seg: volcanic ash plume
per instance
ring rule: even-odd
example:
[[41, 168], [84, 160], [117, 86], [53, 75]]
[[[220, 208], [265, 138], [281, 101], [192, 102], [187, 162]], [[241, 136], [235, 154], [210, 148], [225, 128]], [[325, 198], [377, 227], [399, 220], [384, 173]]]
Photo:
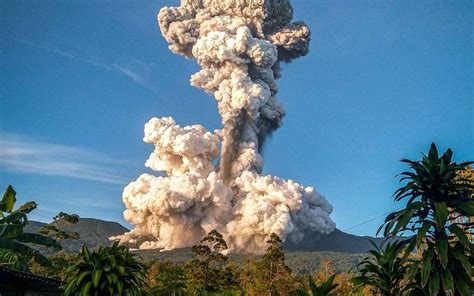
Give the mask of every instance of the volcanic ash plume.
[[170, 249], [190, 246], [197, 243], [204, 234], [215, 229], [223, 234], [232, 250], [262, 253], [266, 246], [265, 239], [270, 233], [276, 233], [284, 239], [301, 240], [304, 229], [328, 233], [336, 226], [329, 216], [333, 207], [312, 188], [271, 176], [261, 176], [263, 162], [260, 151], [266, 136], [281, 125], [284, 111], [277, 99], [278, 88], [275, 80], [279, 77], [280, 62], [287, 62], [307, 54], [310, 34], [308, 27], [302, 22], [291, 23], [293, 11], [288, 0], [182, 0], [180, 7], [165, 7], [159, 12], [158, 21], [163, 35], [173, 52], [196, 60], [202, 69], [191, 77], [191, 84], [204, 90], [215, 97], [224, 128], [213, 133], [198, 125], [181, 127], [171, 118], [152, 119], [146, 124], [144, 141], [154, 145], [155, 149], [146, 162], [146, 166], [156, 171], [163, 171], [167, 176], [142, 175], [124, 189], [123, 199], [127, 209], [124, 214], [126, 220], [135, 226], [133, 230], [120, 237], [121, 242], [135, 244], [142, 248], [157, 248]]

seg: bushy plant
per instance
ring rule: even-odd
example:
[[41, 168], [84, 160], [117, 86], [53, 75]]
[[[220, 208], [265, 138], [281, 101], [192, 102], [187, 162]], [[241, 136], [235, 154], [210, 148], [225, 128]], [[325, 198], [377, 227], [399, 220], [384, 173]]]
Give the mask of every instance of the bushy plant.
[[36, 209], [37, 205], [34, 201], [28, 202], [19, 207], [18, 209], [14, 210], [16, 199], [16, 192], [10, 184], [6, 190], [0, 202], [0, 264], [4, 265], [11, 268], [25, 271], [29, 269], [29, 262], [33, 260], [40, 265], [49, 266], [51, 265], [50, 261], [36, 249], [31, 245], [40, 245], [52, 248], [57, 251], [63, 247], [53, 238], [40, 234], [23, 232], [28, 222], [27, 214]]
[[[319, 270], [313, 275], [314, 280], [317, 286], [326, 281], [331, 275], [336, 274], [335, 278], [333, 283], [338, 285], [334, 290], [333, 293], [337, 295], [360, 295], [354, 292], [357, 291], [361, 291], [361, 293], [366, 292], [369, 293], [369, 289], [367, 287], [366, 291], [363, 291], [364, 287], [358, 288], [355, 287], [357, 286], [350, 281], [353, 276], [353, 274], [346, 272], [338, 272], [334, 267], [334, 262], [330, 260], [326, 259], [321, 262]], [[352, 269], [352, 267], [345, 269], [347, 270]]]
[[[411, 266], [410, 278], [418, 284], [417, 294], [434, 295], [440, 294], [471, 296], [474, 290], [472, 265], [473, 261], [472, 254], [473, 245], [466, 235], [472, 231], [472, 224], [462, 222], [474, 217], [474, 200], [472, 196], [474, 185], [473, 180], [459, 180], [459, 172], [474, 162], [457, 163], [452, 160], [453, 152], [449, 149], [440, 157], [436, 145], [432, 143], [428, 155], [423, 155], [421, 160], [416, 161], [405, 159], [401, 161], [409, 165], [411, 171], [403, 172], [401, 180], [407, 182], [393, 194], [396, 201], [406, 201], [406, 208], [388, 215], [382, 228], [386, 237], [412, 233], [405, 252], [411, 253], [416, 247], [421, 253], [421, 260]], [[457, 218], [467, 218], [461, 219], [456, 222]], [[450, 217], [456, 218], [450, 221]]]
[[309, 291], [302, 289], [297, 290], [297, 292], [298, 296], [336, 296], [335, 290], [338, 285], [334, 283], [335, 278], [337, 274], [333, 274], [324, 281], [318, 285], [314, 282], [314, 279], [310, 276], [308, 276], [308, 279]]
[[98, 251], [91, 252], [85, 245], [77, 257], [77, 263], [66, 270], [64, 290], [64, 295], [86, 295], [103, 296], [108, 295], [112, 296], [119, 295], [140, 295], [145, 284], [146, 274], [146, 266], [136, 258], [135, 254], [131, 254], [128, 248], [124, 246], [120, 246], [115, 242], [111, 247], [100, 247]]
[[406, 242], [400, 241], [395, 242], [387, 242], [383, 248], [381, 248], [372, 242], [374, 249], [370, 251], [371, 256], [359, 263], [359, 275], [350, 280], [356, 285], [356, 289], [363, 286], [370, 286], [378, 293], [383, 296], [402, 296], [413, 288], [413, 284], [405, 280], [405, 278], [409, 268], [409, 259], [401, 251], [405, 248]]

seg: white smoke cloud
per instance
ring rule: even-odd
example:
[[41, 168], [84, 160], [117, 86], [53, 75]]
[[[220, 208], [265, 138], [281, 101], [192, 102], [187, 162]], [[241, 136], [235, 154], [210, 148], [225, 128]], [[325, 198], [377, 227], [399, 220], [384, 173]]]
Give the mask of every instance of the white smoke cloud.
[[152, 118], [145, 126], [145, 131], [144, 142], [156, 145], [155, 149], [145, 164], [148, 167], [156, 171], [163, 171], [170, 175], [179, 175], [188, 172], [194, 172], [203, 176], [207, 176], [210, 172], [216, 170], [212, 162], [218, 155], [218, 137], [199, 125], [188, 126], [183, 128], [176, 124], [172, 117], [160, 118], [162, 119]]
[[278, 91], [276, 80], [279, 76], [279, 64], [307, 54], [310, 34], [308, 27], [302, 22], [291, 23], [293, 10], [288, 0], [182, 0], [180, 7], [162, 8], [158, 16], [159, 26], [172, 51], [197, 61], [202, 69], [191, 77], [191, 84], [214, 96], [222, 119], [223, 129], [212, 133], [199, 125], [181, 127], [171, 118], [152, 119], [146, 124], [144, 141], [154, 145], [155, 149], [146, 162], [147, 167], [167, 174], [159, 177], [144, 174], [124, 188], [123, 199], [127, 209], [124, 214], [126, 220], [136, 226], [132, 231], [119, 237], [122, 243], [133, 243], [142, 248], [157, 248], [170, 249], [190, 246], [198, 242], [205, 233], [215, 229], [223, 234], [232, 250], [259, 253], [266, 248], [266, 237], [272, 233], [296, 241], [301, 240], [304, 230], [311, 230], [329, 234], [336, 226], [329, 216], [333, 209], [327, 200], [312, 188], [271, 176], [261, 176], [263, 161], [259, 151], [266, 136], [281, 125], [281, 121], [285, 113], [276, 96]]

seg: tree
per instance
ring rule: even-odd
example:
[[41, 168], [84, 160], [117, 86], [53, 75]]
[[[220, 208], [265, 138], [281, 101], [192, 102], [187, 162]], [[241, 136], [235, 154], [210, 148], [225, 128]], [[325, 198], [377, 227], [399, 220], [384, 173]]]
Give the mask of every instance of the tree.
[[221, 253], [229, 249], [226, 242], [221, 234], [215, 230], [210, 231], [201, 241], [201, 244], [193, 246], [192, 248], [194, 255], [198, 257], [202, 261], [208, 262], [210, 264], [220, 264], [227, 261], [228, 257]]
[[211, 292], [212, 293], [219, 293], [239, 289], [234, 274], [236, 269], [226, 264], [228, 257], [222, 253], [228, 249], [227, 244], [221, 234], [214, 229], [206, 235], [201, 241], [201, 245], [196, 245], [192, 247], [193, 252], [196, 257], [185, 265], [188, 289], [191, 293], [195, 294]]
[[405, 275], [407, 274], [409, 266], [408, 267], [409, 259], [405, 256], [401, 255], [401, 251], [405, 248], [405, 242], [401, 241], [396, 242], [387, 242], [383, 249], [378, 247], [375, 243], [371, 242], [375, 249], [370, 251], [371, 256], [366, 258], [358, 264], [360, 274], [357, 276], [352, 278], [351, 281], [356, 285], [356, 289], [363, 286], [371, 286], [378, 293], [383, 296], [400, 296], [413, 289], [413, 284], [405, 281]]
[[128, 248], [124, 246], [120, 246], [115, 242], [111, 247], [100, 247], [98, 251], [92, 252], [84, 245], [77, 258], [77, 264], [73, 265], [67, 269], [63, 285], [65, 295], [92, 295], [96, 296], [111, 295], [141, 295], [141, 291], [145, 284], [146, 273], [146, 269], [145, 265], [136, 259], [135, 255], [131, 254]]
[[156, 269], [157, 274], [154, 278], [155, 284], [151, 289], [149, 294], [154, 295], [185, 295], [186, 287], [186, 276], [184, 268], [181, 266], [171, 262], [156, 262], [157, 271]]
[[25, 271], [29, 269], [29, 261], [33, 260], [41, 265], [50, 266], [51, 262], [30, 244], [50, 247], [57, 251], [62, 249], [61, 245], [53, 238], [41, 234], [29, 233], [25, 233], [24, 229], [28, 222], [27, 214], [36, 209], [37, 205], [34, 201], [27, 202], [14, 211], [16, 200], [16, 192], [10, 184], [6, 190], [0, 202], [0, 264], [16, 269]]
[[45, 225], [39, 230], [39, 233], [48, 236], [53, 237], [58, 240], [73, 239], [78, 239], [80, 235], [76, 232], [67, 232], [62, 230], [58, 228], [57, 223], [60, 222], [64, 222], [68, 224], [75, 224], [79, 222], [79, 216], [75, 214], [68, 214], [61, 211], [60, 213], [53, 217], [53, 222]]
[[256, 261], [252, 260], [247, 261], [240, 276], [240, 280], [242, 287], [245, 291], [246, 295], [295, 295], [297, 290], [301, 286], [289, 267], [284, 263], [285, 257], [282, 248], [282, 240], [274, 233], [269, 236], [267, 241], [268, 247], [265, 253], [260, 260]]
[[268, 247], [265, 254], [263, 255], [262, 262], [268, 266], [269, 270], [269, 279], [272, 280], [275, 276], [281, 269], [285, 270], [289, 270], [289, 268], [284, 261], [285, 257], [281, 246], [283, 241], [274, 233], [272, 233], [267, 241]]
[[409, 275], [419, 286], [419, 292], [428, 295], [435, 295], [444, 293], [448, 295], [458, 294], [467, 296], [473, 294], [472, 250], [473, 246], [466, 234], [472, 231], [472, 224], [468, 224], [448, 221], [449, 216], [471, 218], [474, 214], [474, 201], [471, 197], [474, 187], [474, 182], [467, 180], [459, 180], [459, 173], [474, 162], [455, 163], [452, 159], [453, 152], [449, 149], [440, 157], [437, 148], [433, 142], [427, 155], [423, 155], [422, 159], [418, 161], [405, 159], [401, 161], [407, 163], [412, 170], [401, 173], [402, 179], [406, 184], [397, 190], [394, 195], [395, 201], [406, 201], [406, 207], [399, 211], [389, 214], [381, 228], [386, 236], [395, 236], [401, 234], [412, 234], [407, 245], [406, 252], [411, 252], [417, 247], [421, 252], [421, 261], [414, 263], [411, 267]]

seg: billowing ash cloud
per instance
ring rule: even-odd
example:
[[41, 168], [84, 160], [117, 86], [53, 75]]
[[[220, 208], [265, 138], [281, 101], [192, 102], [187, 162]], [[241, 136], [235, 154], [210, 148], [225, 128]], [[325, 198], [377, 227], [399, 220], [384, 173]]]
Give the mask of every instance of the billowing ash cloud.
[[265, 247], [265, 237], [272, 233], [294, 240], [301, 239], [305, 228], [329, 234], [336, 226], [329, 216], [333, 207], [312, 188], [274, 177], [261, 175], [263, 161], [259, 152], [267, 135], [280, 126], [285, 113], [277, 98], [278, 87], [275, 80], [279, 77], [279, 62], [288, 62], [308, 53], [310, 31], [303, 22], [292, 22], [293, 10], [288, 0], [181, 0], [181, 7], [165, 7], [159, 12], [158, 23], [171, 51], [197, 61], [202, 69], [191, 77], [191, 84], [204, 90], [215, 97], [224, 128], [213, 133], [198, 125], [179, 127], [172, 118], [151, 119], [146, 125], [144, 141], [154, 145], [155, 149], [147, 161], [146, 166], [167, 175], [158, 177], [144, 174], [124, 188], [123, 199], [127, 208], [124, 214], [126, 220], [136, 226], [133, 230], [120, 237], [121, 242], [135, 243], [141, 248], [161, 248], [168, 249], [192, 246], [206, 233], [214, 229], [222, 232], [233, 250], [261, 253]]

